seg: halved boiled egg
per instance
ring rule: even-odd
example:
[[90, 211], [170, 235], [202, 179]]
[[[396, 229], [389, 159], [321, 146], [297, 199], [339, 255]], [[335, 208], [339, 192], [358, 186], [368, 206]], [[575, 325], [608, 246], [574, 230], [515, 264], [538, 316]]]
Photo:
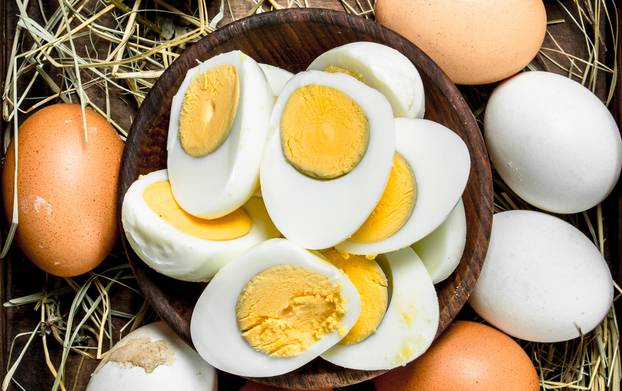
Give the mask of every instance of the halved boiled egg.
[[359, 316], [361, 304], [357, 290], [343, 272], [322, 258], [284, 239], [272, 239], [258, 245], [226, 265], [217, 273], [200, 297], [195, 306], [191, 322], [191, 333], [193, 344], [203, 359], [220, 370], [241, 376], [254, 377], [274, 376], [289, 372], [305, 364], [318, 356], [342, 339], [352, 327]]
[[467, 229], [465, 210], [461, 199], [444, 222], [431, 233], [411, 246], [420, 257], [429, 273], [434, 284], [436, 284], [448, 278], [458, 265], [462, 257], [466, 243]]
[[421, 78], [415, 66], [403, 54], [388, 46], [371, 42], [354, 42], [331, 49], [319, 56], [309, 65], [308, 70], [317, 70], [344, 73], [354, 77], [385, 95], [391, 104], [395, 117], [423, 118], [425, 109], [425, 95]]
[[[431, 344], [437, 331], [439, 319], [439, 305], [433, 284], [421, 260], [410, 247], [401, 250], [381, 255], [376, 258], [389, 276], [389, 305], [384, 307], [377, 304], [385, 302], [384, 294], [374, 289], [361, 289], [362, 284], [356, 281], [367, 279], [367, 275], [358, 273], [350, 267], [343, 269], [358, 288], [362, 303], [361, 314], [366, 314], [367, 318], [381, 319], [374, 331], [361, 340], [352, 342], [345, 339], [324, 353], [322, 358], [332, 363], [343, 367], [362, 370], [383, 370], [405, 365], [426, 351]], [[336, 266], [342, 265], [351, 259], [337, 260]], [[336, 257], [334, 253], [327, 258], [334, 261]]]
[[174, 196], [183, 209], [194, 216], [213, 219], [227, 215], [242, 206], [252, 195], [257, 185], [259, 166], [268, 131], [269, 119], [273, 104], [273, 96], [262, 70], [254, 60], [240, 51], [232, 51], [212, 58], [189, 70], [172, 102], [167, 145], [168, 153], [167, 165]]
[[274, 96], [277, 97], [280, 95], [285, 85], [294, 75], [290, 72], [284, 69], [268, 64], [260, 63], [259, 65], [266, 77], [268, 83]]
[[460, 199], [468, 179], [470, 168], [470, 157], [466, 145], [457, 134], [440, 124], [428, 120], [399, 118], [395, 120], [396, 144], [396, 152], [390, 177], [381, 199], [369, 217], [349, 239], [335, 246], [340, 251], [345, 253], [374, 255], [397, 250], [406, 247], [428, 235], [443, 222]]
[[349, 76], [315, 71], [298, 73], [287, 84], [277, 100], [271, 120], [272, 128], [276, 130], [268, 142], [261, 165], [260, 178], [262, 195], [272, 220], [285, 237], [308, 249], [321, 249], [331, 247], [351, 236], [373, 210], [382, 194], [390, 173], [395, 147], [394, 123], [389, 103], [382, 94]]
[[174, 199], [166, 170], [160, 170], [141, 177], [131, 185], [124, 197], [122, 208], [122, 224], [127, 240], [138, 256], [148, 265], [155, 270], [170, 277], [187, 281], [207, 281], [228, 261], [255, 245], [267, 239], [280, 236], [270, 219], [260, 199], [252, 198], [242, 207], [228, 215], [217, 219], [208, 220], [195, 217], [182, 210]]

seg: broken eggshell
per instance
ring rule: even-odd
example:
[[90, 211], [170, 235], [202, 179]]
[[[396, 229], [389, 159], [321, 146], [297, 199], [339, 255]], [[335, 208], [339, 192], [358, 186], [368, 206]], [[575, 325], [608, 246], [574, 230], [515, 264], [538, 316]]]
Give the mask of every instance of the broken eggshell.
[[135, 391], [139, 390], [162, 391], [176, 389], [188, 391], [200, 390], [217, 391], [217, 377], [215, 369], [200, 358], [198, 354], [185, 343], [164, 323], [160, 321], [142, 327], [132, 332], [118, 342], [105, 357], [94, 372], [87, 387], [87, 391]]

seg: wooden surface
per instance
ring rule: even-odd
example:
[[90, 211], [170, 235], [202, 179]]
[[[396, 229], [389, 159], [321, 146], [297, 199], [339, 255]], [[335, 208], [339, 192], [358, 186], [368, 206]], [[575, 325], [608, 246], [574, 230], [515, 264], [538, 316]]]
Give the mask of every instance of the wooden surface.
[[[453, 320], [466, 301], [475, 283], [484, 259], [490, 233], [492, 213], [492, 182], [490, 166], [481, 133], [470, 110], [457, 89], [428, 57], [411, 43], [400, 36], [368, 20], [329, 10], [309, 9], [293, 9], [258, 15], [230, 24], [203, 39], [191, 47], [162, 75], [145, 100], [133, 124], [125, 149], [120, 177], [119, 208], [128, 187], [141, 175], [166, 167], [166, 145], [171, 101], [188, 69], [196, 66], [197, 60], [204, 61], [215, 55], [232, 50], [242, 50], [257, 61], [271, 64], [296, 72], [303, 71], [314, 58], [333, 47], [354, 41], [375, 41], [394, 47], [409, 58], [417, 67], [422, 78], [426, 95], [426, 118], [439, 122], [456, 132], [467, 144], [471, 157], [471, 174], [463, 197], [467, 218], [467, 242], [464, 255], [455, 273], [437, 287], [440, 309], [439, 334]], [[178, 282], [160, 275], [150, 269], [126, 246], [128, 255], [139, 285], [158, 314], [190, 344], [190, 318], [196, 300], [204, 285]], [[302, 389], [326, 388], [354, 384], [378, 375], [380, 372], [351, 370], [332, 365], [318, 358], [313, 363], [286, 375], [260, 380], [271, 384]]]
[[[12, 258], [0, 262], [0, 299], [3, 303], [8, 299], [40, 291], [42, 285], [54, 286], [59, 282], [47, 277], [20, 255], [19, 249], [14, 249]], [[0, 314], [0, 378], [3, 378], [9, 361], [12, 363], [26, 340], [22, 337], [17, 339], [11, 360], [8, 359], [10, 344], [19, 333], [30, 330], [38, 323], [39, 313], [30, 305], [17, 308], [1, 308]], [[618, 183], [618, 188], [605, 203], [606, 229], [608, 233], [606, 247], [609, 261], [616, 281], [620, 282], [622, 275], [622, 233], [619, 229], [622, 225], [622, 192]], [[45, 364], [41, 344], [36, 340], [26, 353], [24, 363], [15, 376], [27, 391], [49, 390], [52, 383], [52, 378]], [[0, 85], [3, 85], [6, 66], [5, 59], [11, 46], [17, 11], [13, 0], [0, 0], [0, 36], [2, 48], [0, 52]], [[585, 44], [577, 29], [567, 19], [567, 23], [561, 23], [549, 26], [558, 41], [568, 51], [580, 57], [586, 56]], [[120, 108], [113, 113], [117, 118], [131, 119], [135, 110], [135, 106], [121, 103], [121, 99], [113, 96], [113, 102]], [[83, 390], [91, 370], [98, 363], [93, 360], [85, 360], [75, 390]], [[237, 390], [242, 383], [241, 379], [220, 373], [220, 390]], [[622, 119], [622, 85], [619, 84], [615, 102], [611, 107], [619, 123]], [[546, 2], [549, 20], [564, 18], [555, 2]], [[122, 308], [126, 307], [136, 311], [141, 303], [129, 301], [121, 295], [118, 299]], [[342, 9], [336, 0], [311, 0], [311, 4], [320, 3], [325, 7]], [[58, 362], [60, 345], [54, 343], [49, 345], [52, 362]], [[370, 391], [374, 388], [368, 381], [358, 386], [347, 387], [348, 390]], [[248, 9], [244, 5], [233, 6], [234, 15], [242, 16]], [[78, 359], [71, 359], [70, 372], [74, 372], [80, 363]], [[620, 325], [622, 310], [622, 300], [618, 300], [618, 315]], [[486, 96], [492, 89], [484, 87], [481, 93]], [[56, 7], [56, 0], [49, 0], [50, 7]], [[231, 20], [231, 16], [226, 12], [224, 22]], [[468, 310], [460, 316], [467, 317], [472, 316]], [[602, 98], [605, 92], [601, 89], [596, 93]], [[564, 73], [552, 66], [551, 71]], [[545, 45], [552, 46], [548, 37]], [[18, 390], [16, 386], [11, 386], [9, 390]], [[4, 128], [8, 125], [2, 122], [0, 126]], [[242, 4], [241, 0], [233, 4]], [[622, 55], [622, 45], [619, 51]]]

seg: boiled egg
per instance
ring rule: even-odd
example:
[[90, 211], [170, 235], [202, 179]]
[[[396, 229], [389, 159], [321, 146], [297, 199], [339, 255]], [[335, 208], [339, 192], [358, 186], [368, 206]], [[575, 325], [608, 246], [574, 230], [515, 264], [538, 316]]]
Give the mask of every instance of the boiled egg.
[[390, 103], [395, 117], [423, 118], [425, 109], [425, 95], [421, 78], [416, 68], [408, 58], [398, 51], [385, 45], [371, 42], [354, 42], [331, 49], [319, 56], [309, 65], [308, 69], [344, 73], [356, 78], [379, 91], [386, 96]]
[[261, 200], [253, 197], [242, 207], [228, 215], [217, 219], [208, 220], [195, 217], [187, 213], [175, 202], [166, 170], [160, 170], [141, 177], [131, 185], [124, 197], [122, 208], [122, 224], [127, 240], [138, 256], [148, 265], [155, 270], [170, 277], [187, 281], [207, 281], [229, 260], [266, 239], [279, 236], [278, 232], [271, 222]]
[[287, 81], [293, 77], [293, 73], [281, 68], [268, 64], [260, 63], [259, 65], [264, 74], [271, 89], [272, 93], [277, 98], [281, 93]]
[[350, 340], [346, 338], [323, 354], [322, 358], [332, 363], [343, 367], [362, 370], [383, 370], [405, 365], [426, 351], [431, 344], [437, 331], [439, 319], [439, 306], [434, 286], [421, 260], [410, 247], [397, 251], [382, 255], [377, 258], [389, 275], [389, 286], [390, 296], [388, 305], [383, 307], [377, 303], [387, 303], [383, 296], [373, 289], [362, 289], [374, 273], [360, 273], [348, 263], [359, 263], [362, 257], [349, 256], [354, 259], [340, 259], [340, 254], [336, 252], [328, 253], [328, 259], [340, 267], [345, 266], [344, 271], [357, 287], [362, 301], [361, 317], [381, 319], [376, 329], [361, 340]]
[[268, 211], [275, 225], [285, 237], [308, 249], [321, 249], [328, 248], [350, 237], [366, 219], [380, 199], [389, 176], [395, 150], [394, 125], [391, 108], [385, 96], [348, 75], [315, 71], [298, 73], [287, 84], [276, 102], [271, 122], [274, 132], [267, 144], [261, 166], [260, 177], [262, 195]]
[[420, 257], [429, 273], [434, 284], [441, 282], [450, 276], [458, 266], [463, 254], [466, 243], [467, 229], [466, 216], [463, 202], [460, 200], [445, 221], [431, 233], [411, 246]]
[[273, 96], [262, 70], [254, 60], [240, 51], [232, 51], [212, 58], [189, 70], [172, 102], [167, 145], [168, 155], [167, 166], [175, 199], [183, 209], [194, 216], [212, 219], [227, 215], [242, 206], [253, 194], [257, 185], [259, 166], [268, 130], [269, 119], [273, 104]]
[[394, 251], [406, 247], [428, 235], [444, 221], [460, 199], [468, 179], [470, 168], [470, 157], [466, 145], [457, 134], [440, 124], [428, 120], [397, 118], [395, 122], [396, 144], [397, 148], [390, 177], [381, 199], [369, 217], [349, 239], [335, 246], [338, 250], [346, 253], [371, 255]]
[[359, 316], [361, 304], [357, 289], [343, 272], [322, 258], [285, 239], [271, 239], [258, 245], [226, 265], [218, 272], [197, 301], [191, 320], [191, 333], [193, 344], [203, 359], [220, 370], [240, 376], [253, 377], [264, 377], [284, 374], [300, 367], [318, 356], [341, 340], [353, 326]]

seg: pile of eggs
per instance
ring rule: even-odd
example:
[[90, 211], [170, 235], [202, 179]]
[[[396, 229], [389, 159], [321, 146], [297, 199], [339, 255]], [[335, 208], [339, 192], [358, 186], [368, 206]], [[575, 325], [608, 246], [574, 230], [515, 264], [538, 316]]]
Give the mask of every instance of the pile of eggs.
[[191, 338], [201, 358], [220, 370], [247, 377], [264, 377], [285, 374], [318, 357], [343, 367], [364, 370], [392, 369], [412, 361], [430, 346], [438, 328], [439, 310], [434, 284], [448, 277], [459, 263], [466, 241], [466, 218], [461, 198], [470, 172], [470, 155], [464, 142], [452, 130], [424, 118], [424, 90], [418, 71], [406, 57], [388, 46], [367, 42], [356, 42], [328, 50], [297, 75], [256, 61], [238, 50], [218, 55], [189, 70], [172, 101], [167, 146], [167, 169], [143, 175], [129, 187], [122, 205], [122, 222], [127, 240], [143, 262], [164, 275], [186, 281], [210, 281], [194, 307], [191, 324]]

